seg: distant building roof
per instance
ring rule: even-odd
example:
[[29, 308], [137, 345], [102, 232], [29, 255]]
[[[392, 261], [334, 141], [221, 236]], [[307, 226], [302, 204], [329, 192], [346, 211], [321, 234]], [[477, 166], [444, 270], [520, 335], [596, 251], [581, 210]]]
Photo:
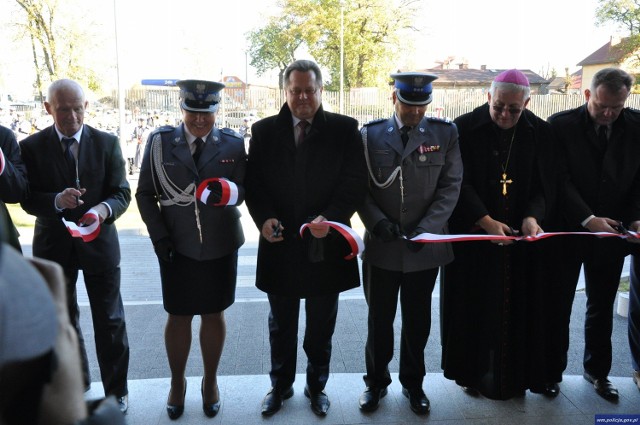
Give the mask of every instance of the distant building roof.
[[[447, 69], [431, 68], [423, 71], [438, 75], [439, 78], [433, 82], [434, 87], [441, 86], [474, 86], [485, 85], [489, 86], [496, 76], [506, 69]], [[550, 82], [531, 70], [521, 69], [520, 71], [526, 75], [531, 85], [541, 85], [546, 84]]]
[[610, 41], [605, 44], [597, 50], [578, 63], [577, 66], [595, 65], [602, 64], [611, 64], [609, 63], [617, 64], [621, 62], [628, 54], [623, 47], [626, 38], [621, 39], [619, 38], [611, 37]]

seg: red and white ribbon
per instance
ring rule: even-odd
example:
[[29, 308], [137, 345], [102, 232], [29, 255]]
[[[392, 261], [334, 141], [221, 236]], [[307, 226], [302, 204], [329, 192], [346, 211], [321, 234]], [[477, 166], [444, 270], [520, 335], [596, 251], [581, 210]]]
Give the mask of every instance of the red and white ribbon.
[[[316, 224], [325, 224], [334, 229], [342, 236], [346, 239], [350, 247], [351, 251], [348, 255], [343, 258], [346, 260], [354, 259], [358, 254], [364, 250], [364, 244], [361, 238], [354, 230], [342, 223], [330, 221], [324, 221]], [[299, 232], [302, 237], [304, 231], [311, 223], [305, 223], [300, 228]]]
[[482, 234], [461, 234], [447, 235], [424, 233], [418, 235], [410, 240], [415, 242], [430, 243], [455, 242], [470, 241], [480, 241], [484, 240], [495, 241], [509, 241], [507, 240], [532, 242], [556, 236], [567, 235], [585, 235], [601, 237], [616, 237], [626, 239], [640, 239], [640, 233], [630, 231], [624, 234], [605, 232], [546, 232], [540, 233], [534, 236], [506, 236]]
[[72, 236], [73, 237], [81, 238], [85, 242], [90, 242], [94, 240], [99, 235], [100, 231], [100, 218], [96, 210], [91, 209], [86, 213], [84, 214], [80, 221], [82, 222], [84, 218], [88, 217], [92, 217], [96, 220], [90, 225], [86, 226], [82, 226], [75, 223], [71, 221], [68, 221], [63, 218], [62, 219], [63, 222]]
[[0, 147], [0, 175], [2, 175], [4, 171], [5, 167], [5, 158], [2, 150]]
[[221, 200], [213, 205], [214, 206], [236, 205], [238, 201], [238, 188], [235, 183], [225, 178], [208, 178], [201, 182], [196, 191], [196, 196], [202, 203], [206, 204], [211, 192], [208, 187], [210, 182], [220, 182], [222, 189], [222, 193]]

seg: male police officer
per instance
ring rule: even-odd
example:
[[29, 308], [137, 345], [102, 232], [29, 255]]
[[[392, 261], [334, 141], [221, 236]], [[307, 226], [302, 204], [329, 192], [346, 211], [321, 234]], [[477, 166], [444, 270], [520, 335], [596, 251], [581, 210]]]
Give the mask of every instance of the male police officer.
[[455, 125], [446, 120], [425, 117], [426, 108], [432, 99], [432, 81], [438, 77], [430, 74], [408, 72], [390, 75], [395, 81], [393, 95], [395, 114], [390, 118], [371, 122], [361, 129], [369, 172], [370, 188], [366, 203], [358, 212], [366, 228], [363, 262], [363, 276], [365, 295], [369, 307], [366, 352], [367, 374], [363, 377], [367, 386], [360, 399], [360, 408], [364, 411], [374, 411], [387, 392], [386, 388], [391, 382], [388, 365], [393, 356], [393, 325], [399, 291], [402, 314], [402, 328], [399, 377], [405, 396], [409, 398], [411, 409], [418, 414], [426, 414], [431, 406], [421, 386], [425, 374], [424, 351], [430, 332], [431, 295], [440, 266], [449, 262], [453, 259], [450, 246], [443, 243], [425, 245], [407, 240], [421, 233], [443, 234], [447, 232], [447, 221], [458, 199], [462, 178], [462, 166], [458, 143], [458, 134]]

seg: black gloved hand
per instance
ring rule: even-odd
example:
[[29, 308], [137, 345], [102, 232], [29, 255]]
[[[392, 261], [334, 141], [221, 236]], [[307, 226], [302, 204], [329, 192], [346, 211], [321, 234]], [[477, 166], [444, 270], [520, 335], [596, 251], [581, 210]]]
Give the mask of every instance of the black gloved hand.
[[401, 236], [400, 230], [398, 224], [394, 223], [387, 219], [382, 219], [375, 225], [372, 231], [373, 235], [380, 239], [384, 242], [389, 242], [395, 240]]
[[211, 192], [207, 200], [207, 205], [214, 205], [220, 202], [222, 198], [222, 184], [218, 181], [210, 181], [207, 186], [210, 192]]
[[159, 240], [154, 243], [154, 250], [159, 259], [169, 263], [173, 261], [174, 253], [174, 245], [169, 237], [166, 237]]
[[411, 241], [410, 239], [420, 234], [425, 232], [423, 229], [417, 228], [407, 237], [406, 244], [407, 248], [412, 252], [414, 253], [418, 252], [424, 247], [425, 243]]

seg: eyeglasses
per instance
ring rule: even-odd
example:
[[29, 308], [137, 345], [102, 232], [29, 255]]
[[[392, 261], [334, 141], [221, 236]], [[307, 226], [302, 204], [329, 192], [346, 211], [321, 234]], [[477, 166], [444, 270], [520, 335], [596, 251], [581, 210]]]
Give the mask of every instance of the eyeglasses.
[[506, 110], [509, 114], [514, 116], [519, 114], [521, 113], [523, 109], [521, 108], [517, 108], [513, 107], [505, 108], [504, 106], [500, 106], [492, 105], [492, 109], [498, 114], [500, 115]]
[[288, 89], [289, 94], [293, 96], [298, 97], [302, 95], [304, 93], [305, 97], [309, 97], [313, 96], [317, 91], [317, 88], [313, 87], [315, 88], [308, 88], [303, 90], [298, 88]]

